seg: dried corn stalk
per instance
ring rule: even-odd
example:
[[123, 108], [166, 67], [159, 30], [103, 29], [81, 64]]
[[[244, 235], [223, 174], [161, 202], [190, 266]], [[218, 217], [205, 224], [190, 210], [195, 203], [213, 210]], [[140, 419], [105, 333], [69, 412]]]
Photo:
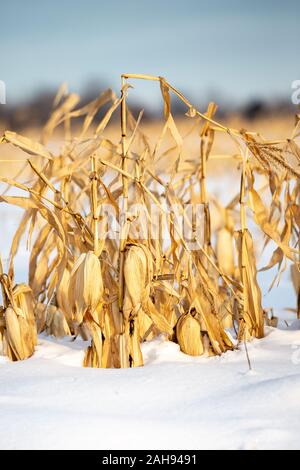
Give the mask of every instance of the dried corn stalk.
[[[182, 350], [189, 354], [221, 354], [234, 347], [225, 330], [238, 324], [240, 340], [263, 336], [264, 313], [261, 304], [261, 295], [256, 276], [256, 263], [252, 238], [246, 225], [246, 204], [251, 209], [253, 221], [265, 235], [265, 246], [271, 239], [277, 246], [266, 269], [278, 265], [280, 277], [287, 258], [293, 262], [292, 275], [297, 296], [299, 301], [298, 268], [300, 220], [299, 174], [297, 168], [299, 160], [299, 119], [288, 141], [269, 142], [258, 134], [225, 127], [215, 119], [216, 105], [211, 103], [204, 114], [199, 111], [178, 91], [162, 77], [124, 73], [120, 98], [109, 89], [84, 107], [77, 107], [78, 97], [62, 87], [55, 100], [52, 113], [42, 133], [42, 144], [12, 132], [5, 132], [0, 144], [9, 143], [21, 151], [28, 163], [26, 184], [7, 178], [1, 178], [1, 184], [18, 191], [17, 195], [7, 195], [1, 191], [0, 202], [14, 205], [26, 211], [12, 241], [8, 276], [1, 275], [4, 307], [0, 311], [0, 350], [15, 360], [32, 355], [36, 341], [35, 322], [39, 332], [44, 331], [55, 336], [78, 335], [90, 342], [83, 365], [94, 367], [126, 367], [143, 365], [141, 343], [163, 332], [171, 340], [178, 341]], [[136, 120], [128, 107], [127, 96], [130, 87], [128, 79], [152, 80], [160, 85], [164, 107], [164, 124], [156, 143], [144, 133], [141, 112]], [[213, 199], [206, 187], [207, 165], [212, 159], [229, 159], [243, 165], [240, 193], [224, 208], [217, 202], [217, 214], [211, 211]], [[22, 239], [25, 235], [30, 252], [29, 286], [12, 286], [14, 260]], [[171, 94], [175, 95], [186, 107], [188, 119], [192, 120], [191, 130], [185, 136], [180, 133], [171, 111]], [[239, 155], [216, 155], [214, 151], [216, 134], [222, 134], [239, 145]], [[45, 145], [59, 127], [63, 127], [65, 139], [56, 157]], [[112, 117], [119, 108], [121, 115], [120, 138], [115, 140], [106, 131]], [[200, 146], [193, 159], [186, 140], [193, 131]], [[104, 217], [108, 206], [113, 209], [120, 220], [120, 226], [116, 227]], [[176, 227], [178, 213], [190, 229], [189, 239]], [[142, 208], [146, 216], [139, 230], [135, 229], [137, 214]], [[153, 221], [157, 229], [157, 238], [146, 231]], [[191, 221], [187, 220], [186, 207], [190, 203], [193, 208]], [[266, 183], [263, 189], [255, 189], [255, 178]], [[160, 213], [155, 223], [151, 212], [153, 205]], [[99, 109], [108, 102], [109, 106], [99, 119]], [[200, 236], [196, 230], [199, 220], [203, 231]], [[196, 204], [201, 205], [202, 213], [197, 215]], [[233, 235], [237, 229], [237, 244], [233, 244]], [[237, 216], [237, 207], [240, 202], [240, 222]], [[141, 206], [138, 210], [132, 208], [136, 202]]]

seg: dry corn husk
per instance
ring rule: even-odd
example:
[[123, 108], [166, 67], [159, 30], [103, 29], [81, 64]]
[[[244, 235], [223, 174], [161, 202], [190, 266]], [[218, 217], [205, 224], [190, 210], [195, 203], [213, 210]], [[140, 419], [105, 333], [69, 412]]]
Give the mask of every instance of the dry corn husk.
[[125, 318], [135, 317], [141, 309], [150, 318], [159, 331], [172, 335], [173, 331], [172, 328], [166, 319], [156, 308], [150, 298], [151, 286], [151, 282], [153, 275], [152, 256], [150, 251], [143, 245], [130, 245], [130, 246], [126, 253], [124, 267], [125, 288], [124, 305]]
[[25, 315], [20, 308], [15, 307], [14, 310], [12, 307], [8, 307], [5, 311], [5, 321], [6, 325], [5, 332], [8, 349], [8, 356], [14, 361], [27, 359], [33, 354], [36, 343], [36, 330], [32, 330], [32, 325], [27, 321]]
[[232, 303], [231, 299], [228, 299], [227, 295], [227, 291], [225, 287], [220, 287], [219, 292], [219, 294], [222, 300], [222, 302], [219, 315], [220, 321], [223, 328], [224, 329], [229, 329], [233, 327], [233, 312]]
[[224, 309], [222, 308], [220, 316], [221, 324], [224, 330], [225, 329], [229, 329], [233, 328], [233, 315], [230, 311], [229, 313], [224, 307]]
[[257, 271], [252, 238], [250, 233], [246, 228], [246, 230], [238, 232], [236, 238], [239, 257], [239, 266], [243, 283], [243, 320], [244, 324], [241, 329], [239, 335], [240, 339], [246, 338], [248, 339], [252, 337], [261, 338], [264, 336], [264, 314], [261, 302], [261, 291], [257, 281]]
[[235, 268], [234, 264], [233, 243], [233, 239], [232, 234], [227, 228], [223, 228], [218, 231], [217, 236], [217, 248], [216, 252], [219, 266], [224, 274], [229, 276], [233, 276]]
[[141, 349], [140, 345], [139, 324], [139, 319], [140, 318], [136, 317], [130, 322], [129, 327], [129, 336], [128, 334], [129, 342], [129, 362], [131, 367], [136, 367], [143, 366], [144, 363]]
[[198, 356], [203, 355], [204, 351], [201, 335], [201, 331], [199, 322], [189, 313], [188, 314], [181, 316], [177, 323], [176, 328], [176, 334], [178, 342], [180, 346], [181, 351], [187, 354], [194, 356]]
[[91, 316], [87, 316], [89, 317], [84, 321], [90, 333], [92, 340], [91, 345], [87, 348], [84, 359], [83, 363], [84, 367], [91, 367], [98, 368], [102, 367], [102, 357], [103, 341], [101, 328], [96, 324]]
[[122, 361], [123, 367], [130, 367], [129, 356], [129, 340], [128, 335], [123, 334], [119, 334], [109, 338], [105, 338], [103, 345], [102, 356], [102, 367], [107, 368], [121, 368], [121, 364], [120, 351], [124, 350], [126, 354]]
[[178, 319], [180, 315], [178, 309], [178, 305], [180, 301], [180, 296], [174, 288], [166, 281], [155, 281], [153, 284], [155, 288], [154, 294], [155, 296], [155, 306], [158, 312], [159, 312], [164, 316], [171, 328], [175, 328]]
[[11, 349], [12, 349], [17, 360], [22, 360], [31, 356], [34, 352], [35, 346], [37, 343], [37, 332], [34, 313], [35, 303], [31, 288], [25, 284], [20, 284], [13, 287], [12, 294], [14, 304], [13, 308], [8, 307], [5, 313], [7, 337], [7, 342]]
[[155, 333], [154, 335], [155, 330], [155, 327], [152, 321], [149, 316], [145, 314], [144, 310], [139, 310], [138, 315], [139, 336], [141, 341], [154, 339]]
[[139, 309], [149, 300], [151, 285], [151, 280], [153, 276], [152, 261], [152, 257], [150, 252], [144, 245], [130, 245], [126, 252], [125, 257], [124, 270], [125, 286], [124, 305], [123, 310], [126, 318], [137, 314]]
[[[113, 348], [114, 350], [114, 341], [116, 337], [106, 337], [103, 342], [102, 353], [101, 363], [101, 367], [106, 368], [120, 368], [119, 361], [116, 363], [114, 363]], [[87, 365], [89, 359], [86, 355], [86, 363]]]
[[46, 305], [41, 302], [38, 302], [35, 307], [34, 313], [36, 322], [37, 332], [39, 334], [45, 330], [46, 324], [46, 318], [47, 314]]
[[89, 333], [92, 342], [86, 351], [83, 363], [84, 367], [105, 368], [121, 368], [121, 362], [120, 354], [121, 344], [121, 340], [125, 345], [125, 350], [127, 353], [127, 367], [130, 367], [129, 356], [129, 351], [128, 336], [117, 334], [110, 335], [109, 327], [105, 324], [103, 332], [98, 324], [94, 321], [92, 317], [89, 316], [83, 323]]
[[73, 314], [74, 320], [79, 324], [81, 324], [87, 311], [92, 315], [103, 297], [103, 283], [100, 262], [97, 256], [93, 252], [89, 251], [89, 252], [81, 255], [75, 263], [70, 276], [69, 287], [68, 291], [70, 304]]
[[25, 284], [19, 284], [14, 287], [12, 292], [14, 304], [23, 312], [24, 318], [27, 322], [31, 330], [31, 334], [34, 339], [35, 345], [37, 341], [37, 333], [34, 312], [36, 303], [35, 302], [31, 288]]
[[56, 291], [56, 297], [57, 305], [61, 311], [62, 311], [68, 322], [71, 322], [72, 318], [72, 312], [70, 308], [69, 294], [68, 289], [69, 289], [70, 277], [70, 270], [66, 268], [63, 273], [61, 280], [58, 285]]
[[[103, 307], [99, 308], [94, 311], [93, 317], [87, 314], [84, 321], [80, 327], [80, 329], [84, 328], [85, 332], [89, 335], [83, 339], [91, 339], [91, 344], [86, 350], [83, 364], [85, 367], [108, 368], [120, 368], [121, 364], [120, 360], [121, 340], [126, 342], [125, 347], [128, 366], [130, 366], [129, 359], [128, 335], [121, 335], [119, 330], [120, 326], [118, 303], [114, 301], [109, 306], [104, 304]], [[95, 320], [97, 315], [97, 322]]]
[[[2, 293], [6, 308], [2, 308], [0, 314], [0, 328], [1, 352], [9, 357], [13, 361], [23, 360], [29, 357], [33, 354], [37, 340], [37, 333], [34, 314], [35, 303], [31, 289], [27, 284], [22, 284], [12, 287], [12, 279], [8, 276], [2, 276], [0, 280], [2, 285]], [[0, 270], [3, 274], [1, 262], [0, 264]]]
[[[130, 245], [125, 254], [124, 273], [125, 286], [124, 305], [123, 310], [127, 325], [129, 356], [129, 362], [131, 367], [135, 367], [143, 365], [142, 353], [140, 347], [140, 339], [144, 339], [150, 331], [153, 323], [161, 332], [172, 334], [173, 330], [165, 318], [155, 307], [150, 298], [151, 286], [151, 282], [153, 275], [152, 256], [148, 248], [143, 245]], [[150, 322], [146, 319], [150, 318]]]
[[71, 334], [68, 324], [65, 317], [63, 313], [60, 309], [53, 305], [49, 305], [46, 309], [46, 315], [45, 330], [46, 334], [54, 336], [57, 338], [62, 338], [66, 336], [70, 336]]
[[120, 322], [121, 317], [119, 312], [119, 308], [117, 300], [108, 306], [104, 305], [102, 318], [105, 317], [102, 321], [103, 342], [102, 349], [102, 358], [101, 363], [102, 367], [107, 368], [120, 368], [119, 345], [119, 335], [122, 329], [121, 320]]
[[108, 305], [104, 304], [103, 308], [104, 318], [104, 331], [105, 337], [109, 336], [110, 337], [121, 333], [123, 325], [122, 326], [121, 319], [119, 309], [118, 299], [116, 298], [115, 300]]
[[142, 351], [141, 353], [138, 320], [139, 311], [143, 311], [143, 307], [148, 301], [150, 294], [150, 283], [152, 278], [151, 261], [151, 253], [142, 245], [132, 245], [125, 253], [124, 271], [125, 291], [124, 296], [123, 311], [127, 324], [127, 331], [129, 355], [129, 365], [135, 367], [143, 364]]
[[[207, 333], [212, 349], [216, 355], [220, 355], [229, 349], [233, 349], [233, 345], [229, 339], [223, 328], [217, 315], [221, 301], [220, 299], [219, 292], [203, 267], [203, 265], [199, 263], [198, 277], [195, 276], [190, 263], [189, 270], [189, 279], [182, 284], [186, 290], [187, 296], [187, 302], [189, 306], [189, 310], [195, 309], [198, 315], [200, 325], [202, 331]], [[200, 280], [200, 285], [196, 282]]]

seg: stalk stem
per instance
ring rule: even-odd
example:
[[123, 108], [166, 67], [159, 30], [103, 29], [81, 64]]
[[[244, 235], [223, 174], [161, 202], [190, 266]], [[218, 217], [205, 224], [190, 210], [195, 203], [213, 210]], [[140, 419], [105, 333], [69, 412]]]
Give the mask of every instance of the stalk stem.
[[245, 189], [246, 167], [246, 163], [245, 158], [243, 158], [241, 178], [240, 193], [240, 213], [241, 233], [242, 233], [241, 240], [241, 264], [242, 272], [241, 272], [243, 291], [243, 316], [244, 324], [248, 326], [247, 317], [249, 309], [248, 303], [247, 288], [247, 280], [246, 265], [245, 254], [247, 249], [246, 242], [245, 234], [247, 229], [246, 215], [245, 200]]
[[119, 303], [120, 323], [119, 327], [120, 331], [120, 341], [119, 345], [120, 357], [120, 362], [121, 368], [128, 367], [129, 365], [129, 358], [127, 353], [126, 340], [125, 335], [128, 328], [126, 328], [126, 322], [124, 314], [124, 293], [125, 289], [124, 268], [127, 233], [128, 202], [128, 180], [124, 173], [127, 173], [127, 149], [126, 145], [127, 135], [127, 118], [126, 95], [125, 85], [126, 81], [123, 76], [121, 82], [122, 83], [121, 94], [121, 126], [122, 168], [123, 173], [122, 174], [123, 198], [123, 208], [121, 212], [120, 242], [119, 249], [120, 250], [119, 257], [120, 261], [119, 268]]
[[91, 200], [93, 219], [93, 234], [94, 252], [97, 257], [99, 254], [99, 245], [98, 222], [98, 186], [97, 167], [96, 158], [94, 154], [91, 158], [91, 167], [92, 171], [91, 178], [92, 181], [91, 186]]

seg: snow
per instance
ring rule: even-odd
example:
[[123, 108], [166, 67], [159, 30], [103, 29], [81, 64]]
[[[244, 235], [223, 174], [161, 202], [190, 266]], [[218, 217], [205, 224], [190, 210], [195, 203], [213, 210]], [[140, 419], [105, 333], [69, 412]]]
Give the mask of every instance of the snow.
[[177, 345], [161, 337], [142, 345], [146, 367], [124, 370], [84, 369], [81, 365], [85, 344], [81, 341], [57, 340], [41, 335], [35, 356], [23, 362], [12, 363], [0, 356], [0, 449], [233, 449], [299, 449], [300, 419], [300, 334], [296, 323], [286, 330], [267, 328], [267, 338], [247, 344], [253, 371], [249, 371], [246, 355], [242, 348], [219, 357], [208, 358], [204, 357], [192, 358], [181, 353]]

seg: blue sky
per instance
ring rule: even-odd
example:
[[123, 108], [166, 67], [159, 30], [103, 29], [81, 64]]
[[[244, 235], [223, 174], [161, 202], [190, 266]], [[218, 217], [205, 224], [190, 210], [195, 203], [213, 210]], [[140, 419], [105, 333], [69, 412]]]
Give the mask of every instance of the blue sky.
[[[92, 81], [105, 82], [118, 90], [121, 72], [147, 73], [162, 75], [193, 99], [199, 100], [208, 94], [217, 94], [228, 100], [240, 101], [255, 97], [290, 96], [291, 82], [300, 78], [299, 58], [300, 54], [299, 28], [300, 12], [300, 2], [295, 0], [278, 1], [272, 0], [259, 1], [227, 0], [204, 1], [200, 0], [123, 0], [87, 0], [83, 1], [61, 0], [44, 1], [32, 0], [0, 0], [0, 79], [6, 82], [8, 103], [26, 99], [37, 90], [47, 86], [56, 87], [63, 81], [67, 81], [72, 89], [79, 92]], [[156, 86], [149, 84], [137, 84], [135, 94], [150, 106], [154, 105], [158, 96]]]

